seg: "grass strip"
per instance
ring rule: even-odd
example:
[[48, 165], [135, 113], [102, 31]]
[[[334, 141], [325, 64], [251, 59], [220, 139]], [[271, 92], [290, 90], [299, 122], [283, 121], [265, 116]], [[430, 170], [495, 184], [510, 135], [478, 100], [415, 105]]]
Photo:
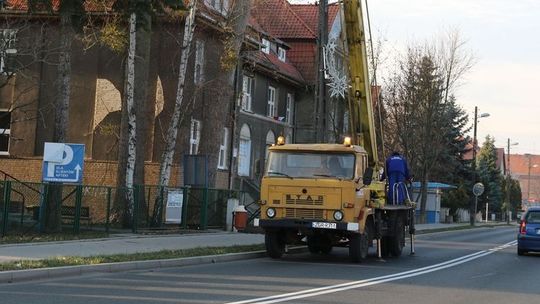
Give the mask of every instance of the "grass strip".
[[439, 232], [454, 231], [473, 229], [482, 228], [491, 228], [505, 226], [509, 226], [507, 227], [514, 226], [511, 224], [509, 225], [505, 223], [503, 224], [496, 224], [478, 225], [476, 226], [464, 225], [449, 227], [430, 229], [422, 230], [418, 230], [417, 228], [416, 235], [435, 233]]
[[48, 242], [52, 242], [74, 240], [92, 239], [101, 238], [106, 238], [109, 236], [106, 232], [92, 231], [78, 233], [77, 234], [69, 232], [67, 234], [66, 232], [50, 234], [40, 234], [12, 235], [7, 235], [0, 239], [0, 244], [8, 244], [27, 243]]
[[73, 266], [84, 265], [93, 265], [107, 263], [152, 260], [180, 258], [211, 255], [218, 255], [232, 253], [246, 252], [264, 250], [264, 244], [256, 245], [241, 245], [225, 247], [199, 247], [190, 249], [176, 250], [165, 250], [154, 252], [126, 254], [105, 255], [86, 257], [76, 257], [70, 256], [39, 260], [26, 260], [4, 263], [0, 263], [0, 271], [16, 270], [35, 269], [51, 267]]

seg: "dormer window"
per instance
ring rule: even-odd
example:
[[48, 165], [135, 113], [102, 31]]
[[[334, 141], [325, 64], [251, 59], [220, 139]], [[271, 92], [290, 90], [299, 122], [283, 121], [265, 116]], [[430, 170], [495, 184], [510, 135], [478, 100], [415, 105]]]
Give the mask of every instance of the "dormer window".
[[278, 47], [278, 59], [284, 62], [286, 61], [286, 50], [284, 48], [280, 47]]
[[261, 45], [261, 49], [264, 53], [269, 54], [270, 52], [270, 41], [264, 38], [262, 38]]

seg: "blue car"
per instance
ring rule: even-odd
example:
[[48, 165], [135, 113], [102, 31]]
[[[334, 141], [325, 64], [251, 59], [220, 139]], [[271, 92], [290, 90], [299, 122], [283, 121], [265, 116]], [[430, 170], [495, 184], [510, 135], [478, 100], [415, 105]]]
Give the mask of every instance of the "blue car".
[[530, 251], [535, 251], [540, 252], [540, 207], [536, 207], [532, 208], [529, 208], [526, 212], [522, 217], [520, 224], [519, 232], [517, 238], [517, 251], [518, 255], [522, 255]]

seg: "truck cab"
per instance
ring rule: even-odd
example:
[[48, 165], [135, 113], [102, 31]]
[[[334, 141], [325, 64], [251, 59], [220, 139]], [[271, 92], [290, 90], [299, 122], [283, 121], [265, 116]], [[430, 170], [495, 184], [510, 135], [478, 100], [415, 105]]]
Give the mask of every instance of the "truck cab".
[[[277, 145], [270, 147], [264, 174], [261, 184], [261, 217], [256, 224], [263, 228], [266, 233], [267, 251], [271, 257], [281, 257], [285, 244], [294, 244], [307, 243], [309, 250], [314, 253], [320, 252], [327, 253], [335, 246], [347, 246], [350, 240], [361, 234], [367, 236], [367, 246], [373, 240], [373, 210], [370, 206], [376, 199], [366, 184], [370, 184], [373, 172], [367, 166], [367, 152], [360, 146], [352, 145], [345, 140], [345, 144], [297, 144]], [[372, 231], [369, 236], [366, 230]]]

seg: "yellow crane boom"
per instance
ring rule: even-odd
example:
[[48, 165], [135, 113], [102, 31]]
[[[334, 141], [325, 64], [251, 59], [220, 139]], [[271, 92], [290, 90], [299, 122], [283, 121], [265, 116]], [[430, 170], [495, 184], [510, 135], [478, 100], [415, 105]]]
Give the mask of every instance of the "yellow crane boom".
[[373, 109], [371, 94], [371, 86], [369, 81], [368, 72], [366, 38], [364, 27], [362, 7], [359, 0], [343, 0], [345, 29], [349, 59], [349, 77], [351, 84], [349, 91], [348, 101], [350, 117], [350, 126], [352, 134], [353, 144], [361, 145], [368, 152], [368, 158], [369, 166], [373, 167], [377, 167], [379, 163], [377, 148]]

